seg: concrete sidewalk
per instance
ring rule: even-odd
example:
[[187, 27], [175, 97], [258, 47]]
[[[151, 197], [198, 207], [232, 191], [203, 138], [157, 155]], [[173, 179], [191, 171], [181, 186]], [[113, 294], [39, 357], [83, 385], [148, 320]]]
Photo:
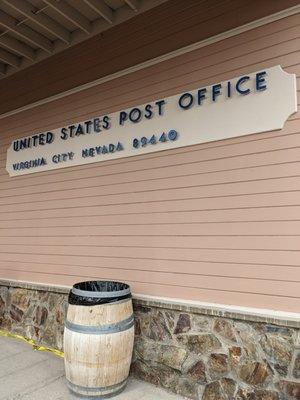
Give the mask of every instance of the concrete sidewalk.
[[[65, 384], [63, 360], [47, 352], [34, 351], [30, 345], [14, 339], [0, 337], [0, 400], [58, 400], [79, 399], [70, 395]], [[149, 384], [135, 380], [130, 380], [127, 387], [123, 393], [113, 398], [116, 400], [180, 400], [182, 397], [168, 393]]]

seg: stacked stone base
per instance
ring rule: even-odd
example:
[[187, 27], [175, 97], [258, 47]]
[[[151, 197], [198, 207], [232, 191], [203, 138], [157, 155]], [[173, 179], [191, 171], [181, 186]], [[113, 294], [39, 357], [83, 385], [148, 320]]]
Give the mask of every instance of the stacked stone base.
[[[300, 336], [299, 321], [289, 321], [273, 320], [271, 324], [267, 318], [237, 314], [225, 314], [221, 311], [214, 310], [134, 299], [136, 338], [132, 366], [132, 375], [191, 399], [214, 400], [300, 400]], [[67, 309], [67, 290], [29, 285], [3, 282], [0, 286], [0, 329], [25, 336], [34, 340], [39, 344], [62, 350], [64, 322]]]
[[300, 399], [300, 334], [299, 329], [266, 323], [241, 320], [153, 307], [135, 304], [136, 324], [136, 338], [134, 360], [132, 366], [133, 373], [146, 380], [193, 399], [212, 400], [263, 400]]

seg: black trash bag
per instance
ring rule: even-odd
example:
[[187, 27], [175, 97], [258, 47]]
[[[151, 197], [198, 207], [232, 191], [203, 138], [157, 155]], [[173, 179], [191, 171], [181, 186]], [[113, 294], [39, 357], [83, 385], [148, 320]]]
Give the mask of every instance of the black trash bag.
[[[107, 281], [86, 281], [74, 284], [69, 294], [68, 301], [69, 304], [76, 305], [90, 306], [116, 302], [132, 297], [130, 291], [130, 286], [126, 284], [121, 282]], [[76, 294], [76, 289], [82, 291], [86, 291], [86, 296], [84, 293]], [[93, 292], [97, 297], [91, 296], [89, 292]], [[119, 294], [115, 292], [124, 292], [124, 294], [121, 293]]]

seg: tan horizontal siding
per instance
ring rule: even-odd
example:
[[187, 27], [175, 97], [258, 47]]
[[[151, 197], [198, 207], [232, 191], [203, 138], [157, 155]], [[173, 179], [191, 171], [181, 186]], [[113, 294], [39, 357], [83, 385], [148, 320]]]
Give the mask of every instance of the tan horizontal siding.
[[167, 202], [158, 200], [150, 202], [149, 201], [133, 202], [125, 204], [123, 203], [111, 204], [113, 205], [101, 204], [96, 198], [93, 203], [86, 207], [82, 207], [82, 200], [78, 206], [66, 203], [66, 207], [54, 208], [51, 202], [47, 207], [37, 207], [36, 204], [32, 207], [28, 207], [28, 210], [20, 210], [4, 211], [0, 214], [3, 219], [11, 218], [14, 214], [17, 219], [28, 216], [29, 214], [29, 218], [36, 217], [38, 218], [58, 215], [56, 214], [73, 216], [75, 211], [77, 214], [82, 212], [83, 215], [93, 212], [104, 215], [130, 213], [159, 212], [164, 211], [176, 212], [177, 211], [198, 209], [206, 210], [219, 209], [252, 208], [263, 207], [279, 207], [295, 205], [299, 204], [300, 195], [300, 191], [294, 190], [288, 192], [280, 191], [268, 193], [220, 197], [210, 198], [207, 201], [207, 197], [202, 198], [171, 200]]
[[[262, 307], [272, 309], [298, 311], [299, 309], [297, 301], [295, 297], [263, 294], [256, 292], [252, 293], [244, 292], [239, 290], [233, 291], [227, 290], [224, 285], [221, 289], [198, 287], [189, 287], [184, 289], [188, 291], [190, 299], [201, 299], [207, 302], [212, 302], [222, 304], [250, 305], [253, 307]], [[73, 266], [74, 273], [69, 275], [62, 272], [53, 274], [50, 272], [46, 273], [40, 272], [41, 269], [39, 265], [38, 271], [29, 270], [30, 273], [21, 271], [15, 268], [16, 264], [15, 261], [11, 267], [3, 270], [8, 279], [14, 279], [27, 280], [29, 274], [35, 282], [46, 282], [49, 284], [57, 284], [58, 279], [61, 285], [70, 285], [81, 280], [94, 279], [99, 279], [96, 269], [94, 275], [86, 274], [79, 274]], [[134, 280], [134, 281], [126, 280], [130, 285], [135, 288], [135, 293], [156, 296], [161, 296], [163, 292], [165, 297], [174, 297], [184, 288], [182, 285], [164, 284], [155, 284], [148, 282]], [[43, 264], [46, 270], [51, 271], [51, 265]], [[103, 279], [110, 278], [102, 276]]]
[[207, 199], [231, 197], [259, 194], [285, 192], [294, 192], [300, 183], [300, 176], [295, 177], [277, 178], [273, 179], [243, 182], [218, 184], [219, 185], [208, 185], [200, 186], [196, 184], [188, 187], [184, 187], [165, 189], [157, 185], [151, 189], [147, 189], [140, 191], [134, 187], [132, 191], [127, 191], [119, 193], [112, 193], [111, 188], [106, 192], [96, 187], [88, 190], [82, 189], [79, 196], [72, 197], [72, 193], [70, 194], [63, 192], [58, 199], [51, 200], [51, 195], [47, 196], [37, 196], [31, 201], [25, 201], [15, 196], [8, 204], [7, 200], [3, 199], [3, 204], [0, 205], [0, 213], [13, 212], [20, 212], [33, 209], [40, 210], [52, 208], [63, 208], [100, 205], [105, 206], [120, 204], [137, 203], [143, 203], [161, 201], [168, 201], [188, 199]]
[[[42, 222], [44, 227], [60, 227], [81, 226], [85, 225], [89, 226], [106, 225], [132, 225], [133, 220], [135, 224], [159, 224], [190, 223], [233, 222], [244, 221], [248, 222], [263, 221], [271, 221], [282, 220], [282, 216], [277, 207], [262, 207], [260, 208], [233, 209], [207, 210], [198, 210], [157, 212], [148, 211], [145, 213], [140, 213], [102, 214], [97, 209], [91, 208], [69, 210], [68, 216], [66, 216], [64, 210], [53, 210], [50, 216], [46, 217], [43, 214], [40, 218], [35, 214], [31, 216], [31, 212], [21, 213], [14, 215], [1, 215], [1, 229], [8, 228], [39, 227]], [[285, 221], [293, 221], [295, 217], [300, 211], [300, 206], [285, 207]], [[138, 216], [138, 221], [135, 220]]]
[[[77, 274], [84, 275], [99, 274], [110, 280], [118, 280], [119, 274], [126, 274], [129, 281], [134, 282], [141, 282], [156, 285], [165, 285], [177, 287], [206, 288], [218, 291], [224, 290], [234, 292], [257, 293], [263, 293], [268, 296], [273, 296], [288, 297], [291, 299], [298, 297], [298, 285], [294, 282], [285, 282], [267, 279], [267, 284], [265, 279], [241, 278], [243, 277], [234, 278], [223, 276], [202, 275], [183, 273], [174, 273], [144, 270], [133, 270], [127, 269], [87, 267], [79, 267], [60, 265], [55, 260], [55, 264], [52, 263], [51, 274], [60, 274], [63, 266], [65, 274], [73, 274], [75, 269]], [[33, 272], [40, 272], [40, 265], [36, 265], [32, 263], [29, 269]], [[118, 262], [113, 260], [111, 264], [118, 265]], [[15, 267], [18, 271], [22, 271], [22, 267]], [[171, 268], [174, 266], [170, 263], [168, 267]], [[25, 255], [24, 260], [29, 259]], [[124, 258], [123, 264], [127, 261]], [[285, 295], [288, 291], [288, 296]]]
[[[51, 236], [46, 237], [26, 236], [13, 237], [5, 236], [0, 236], [0, 245], [32, 245], [34, 241], [35, 246], [59, 246], [63, 247], [76, 246], [82, 247], [89, 246], [94, 246], [98, 248], [109, 247], [113, 249], [122, 247], [129, 248], [144, 248], [149, 249], [153, 248], [184, 249], [200, 249], [259, 250], [263, 251], [267, 250], [278, 251], [300, 251], [300, 242], [297, 236], [286, 236], [274, 235], [266, 236], [262, 235], [258, 236], [252, 236], [248, 235], [240, 236], [227, 236], [221, 235], [201, 236], [200, 240], [198, 236], [130, 236], [126, 235], [122, 236], [102, 236], [100, 241], [98, 236], [68, 236], [65, 241], [66, 236]], [[247, 274], [247, 268], [243, 271]]]
[[[48, 256], [54, 258], [57, 256], [66, 261], [66, 257], [101, 257], [104, 264], [107, 257], [109, 260], [122, 259], [129, 259], [136, 263], [134, 260], [155, 260], [163, 261], [178, 266], [174, 269], [166, 265], [164, 269], [164, 263], [159, 264], [156, 269], [160, 270], [164, 270], [169, 273], [198, 273], [202, 264], [217, 263], [219, 272], [222, 264], [251, 265], [263, 265], [263, 267], [257, 268], [256, 273], [260, 268], [260, 272], [258, 276], [252, 275], [252, 278], [261, 278], [276, 279], [271, 275], [265, 276], [267, 266], [271, 267], [275, 271], [275, 267], [283, 265], [291, 267], [290, 270], [300, 273], [298, 264], [299, 256], [299, 251], [278, 250], [278, 251], [267, 250], [231, 249], [180, 248], [140, 247], [119, 247], [112, 252], [112, 248], [103, 246], [101, 247], [85, 245], [86, 246], [51, 246], [43, 245], [37, 250], [35, 245], [18, 245], [18, 249], [13, 245], [0, 245], [1, 253], [5, 254], [5, 257], [17, 257], [21, 255], [28, 256], [32, 255], [39, 257]], [[248, 276], [248, 271], [240, 266], [238, 275]], [[277, 279], [282, 280], [282, 276], [280, 276], [280, 268], [277, 268]], [[135, 265], [135, 269], [144, 269], [145, 265]], [[208, 275], [207, 264], [201, 273]], [[227, 275], [233, 274], [230, 268], [225, 271]], [[181, 269], [184, 264], [188, 268]], [[122, 267], [126, 269], [128, 265]]]
[[140, 224], [134, 224], [126, 226], [122, 225], [83, 226], [61, 227], [45, 227], [41, 226], [37, 228], [33, 228], [1, 229], [0, 236], [11, 236], [16, 237], [25, 235], [30, 236], [85, 236], [89, 235], [94, 236], [115, 236], [134, 235], [141, 236], [146, 235], [155, 236], [159, 235], [180, 236], [188, 236], [229, 235], [233, 236], [238, 235], [274, 235], [278, 234], [285, 235], [300, 235], [300, 220], [294, 221], [246, 222], [219, 223], [171, 224], [152, 224], [148, 225]]
[[299, 312], [300, 306], [300, 116], [299, 112], [289, 119], [282, 130], [253, 135], [133, 157], [17, 177], [9, 178], [5, 170], [6, 149], [12, 139], [57, 127], [176, 93], [189, 88], [195, 88], [253, 71], [279, 64], [288, 72], [297, 74], [298, 94], [300, 89], [300, 15], [294, 15], [164, 62], [74, 95], [17, 115], [1, 121], [0, 184], [0, 277], [56, 284], [70, 284], [82, 279], [117, 279], [129, 282], [136, 293]]
[[[266, 281], [270, 281], [270, 285], [265, 293], [269, 295], [279, 295], [285, 298], [286, 294], [285, 291], [291, 282], [287, 281], [281, 285], [282, 281], [280, 274], [280, 268], [277, 266], [258, 266], [250, 264], [234, 265], [230, 267], [224, 263], [212, 263], [198, 262], [198, 267], [196, 272], [193, 263], [167, 263], [163, 262], [149, 272], [146, 265], [142, 267], [139, 265], [145, 260], [139, 259], [135, 261], [123, 259], [109, 259], [107, 263], [104, 257], [101, 268], [76, 265], [73, 264], [69, 265], [64, 262], [60, 264], [56, 257], [53, 263], [53, 257], [50, 256], [48, 261], [36, 262], [16, 261], [8, 256], [8, 260], [1, 262], [0, 266], [5, 269], [9, 267], [18, 271], [28, 271], [39, 272], [41, 262], [45, 266], [50, 273], [61, 275], [63, 273], [70, 275], [77, 273], [84, 274], [89, 273], [92, 277], [95, 272], [104, 275], [111, 274], [109, 279], [119, 279], [117, 274], [129, 273], [131, 275], [127, 279], [133, 280], [138, 279], [145, 282], [154, 283], [155, 279], [163, 277], [170, 283], [171, 276], [175, 276], [174, 283], [180, 287], [180, 279], [184, 281], [186, 276], [190, 279], [196, 276], [199, 279], [203, 279], [202, 284], [206, 281], [210, 283], [217, 282], [220, 283], [222, 278], [236, 286], [237, 280], [242, 279], [244, 283], [243, 290], [247, 293], [257, 292], [259, 285]], [[297, 278], [299, 269], [292, 267], [285, 267], [293, 283]], [[289, 292], [289, 297], [297, 297], [297, 284], [294, 283]], [[232, 289], [233, 292], [240, 291], [241, 287], [237, 286]], [[121, 267], [125, 262], [129, 264], [126, 269]], [[231, 277], [232, 272], [236, 273], [236, 278]], [[163, 278], [157, 283], [162, 284], [164, 280]], [[223, 288], [219, 284], [217, 290]], [[182, 273], [183, 265], [186, 272]], [[174, 269], [172, 273], [169, 272], [170, 268]], [[206, 275], [209, 268], [210, 274]], [[245, 272], [246, 268], [248, 271], [247, 275]], [[210, 277], [214, 280], [210, 282]]]
[[[243, 167], [232, 169], [227, 169], [228, 165], [226, 160], [226, 171], [214, 171], [204, 172], [201, 163], [190, 163], [168, 167], [155, 169], [149, 169], [142, 171], [135, 171], [131, 173], [119, 173], [103, 176], [100, 185], [97, 177], [87, 178], [80, 178], [70, 181], [37, 185], [31, 185], [23, 187], [11, 189], [3, 189], [0, 194], [0, 206], [7, 204], [8, 200], [10, 204], [17, 203], [28, 203], [37, 201], [52, 200], [76, 197], [81, 197], [104, 196], [110, 194], [117, 194], [131, 192], [133, 182], [134, 184], [135, 193], [198, 186], [205, 187], [205, 193], [210, 193], [210, 191], [224, 184], [229, 185], [228, 189], [240, 186], [244, 183], [268, 180], [267, 185], [273, 180], [291, 178], [297, 179], [299, 175], [299, 165], [300, 161], [291, 161], [287, 163], [281, 163], [260, 165], [247, 168]], [[284, 154], [291, 154], [291, 151], [285, 151]], [[300, 139], [299, 134], [296, 139]], [[254, 157], [256, 162], [258, 157]], [[211, 187], [208, 191], [206, 187]], [[84, 193], [82, 189], [87, 189]], [[17, 199], [14, 194], [18, 194]], [[191, 167], [193, 170], [191, 174]]]

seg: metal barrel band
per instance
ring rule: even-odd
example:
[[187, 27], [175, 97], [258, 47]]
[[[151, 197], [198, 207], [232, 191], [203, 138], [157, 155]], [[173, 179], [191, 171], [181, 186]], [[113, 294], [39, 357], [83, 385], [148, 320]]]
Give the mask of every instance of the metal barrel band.
[[120, 332], [130, 329], [134, 324], [134, 317], [132, 314], [130, 317], [117, 323], [112, 324], [108, 325], [98, 326], [91, 326], [81, 325], [75, 324], [67, 320], [66, 320], [65, 324], [66, 328], [74, 332], [80, 333], [91, 334], [108, 334]]
[[[68, 388], [70, 389], [72, 393], [81, 398], [90, 399], [104, 399], [109, 398], [115, 396], [123, 391], [127, 383], [127, 377], [126, 379], [117, 384], [112, 385], [104, 387], [87, 387], [79, 385], [77, 385], [66, 379]], [[78, 393], [81, 391], [86, 392], [86, 394]], [[107, 394], [107, 391], [111, 391], [109, 392]]]
[[77, 295], [83, 297], [102, 298], [108, 298], [121, 297], [130, 294], [130, 288], [124, 289], [119, 291], [103, 292], [87, 291], [78, 289], [73, 287], [72, 289], [72, 293], [75, 295]]

